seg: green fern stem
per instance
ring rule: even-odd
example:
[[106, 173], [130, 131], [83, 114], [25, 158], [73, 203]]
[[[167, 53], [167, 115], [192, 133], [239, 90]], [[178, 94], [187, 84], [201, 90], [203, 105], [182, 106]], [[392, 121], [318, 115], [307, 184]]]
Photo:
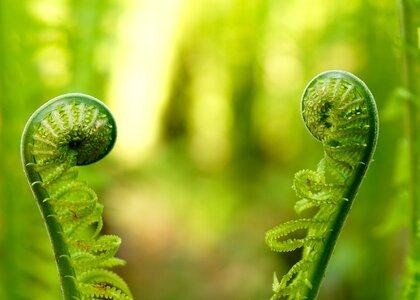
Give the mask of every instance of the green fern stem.
[[[292, 299], [315, 299], [337, 239], [359, 188], [361, 182], [365, 175], [375, 149], [378, 135], [378, 116], [375, 101], [367, 86], [357, 77], [347, 72], [341, 71], [329, 71], [320, 74], [310, 81], [302, 95], [301, 112], [306, 126], [312, 135], [323, 144], [324, 152], [324, 157], [320, 162], [316, 171], [303, 170], [296, 173], [293, 186], [299, 199], [294, 207], [298, 213], [315, 206], [319, 209], [312, 218], [308, 218], [289, 221], [268, 231], [266, 235], [266, 242], [273, 251], [283, 252], [303, 248], [302, 258], [289, 271], [280, 281], [274, 276], [272, 300], [285, 298]], [[306, 236], [298, 238], [287, 238], [290, 234], [306, 229]]]
[[[67, 300], [80, 299], [80, 294], [75, 282], [76, 275], [70, 259], [70, 255], [64, 234], [61, 226], [54, 217], [54, 211], [51, 205], [43, 204], [38, 201], [38, 205], [43, 216], [53, 249], [61, 284], [63, 296], [63, 299]], [[38, 181], [33, 181], [32, 190], [36, 199], [48, 199], [49, 196], [46, 190], [42, 187]]]
[[121, 240], [116, 236], [109, 235], [99, 236], [102, 226], [102, 214], [103, 206], [97, 200], [96, 194], [85, 182], [78, 179], [76, 166], [90, 164], [104, 157], [113, 147], [116, 137], [116, 124], [110, 111], [103, 103], [92, 97], [81, 94], [66, 94], [51, 100], [38, 109], [29, 119], [22, 135], [21, 148], [22, 163], [31, 188], [36, 199], [50, 238], [55, 257], [64, 300], [85, 299], [132, 299], [129, 289], [121, 278], [107, 269], [113, 266], [124, 264], [124, 261], [114, 257]]
[[419, 185], [420, 177], [419, 169], [420, 159], [420, 141], [417, 133], [419, 124], [418, 109], [420, 85], [419, 77], [420, 59], [419, 49], [420, 37], [419, 33], [420, 15], [420, 3], [417, 1], [405, 0], [399, 0], [400, 24], [401, 38], [403, 45], [403, 50], [401, 54], [402, 64], [402, 84], [407, 91], [409, 96], [406, 102], [406, 133], [408, 144], [409, 158], [409, 171], [408, 192], [411, 206], [410, 239], [410, 252], [407, 259], [406, 276], [403, 299], [416, 299], [420, 297], [420, 189]]

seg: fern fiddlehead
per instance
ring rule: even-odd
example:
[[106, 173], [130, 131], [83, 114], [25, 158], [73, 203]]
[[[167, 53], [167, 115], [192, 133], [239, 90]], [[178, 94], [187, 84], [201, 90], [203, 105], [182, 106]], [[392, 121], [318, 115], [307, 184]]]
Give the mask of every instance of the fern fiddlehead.
[[[283, 252], [292, 251], [299, 248], [303, 248], [302, 258], [283, 277], [280, 281], [274, 276], [272, 300], [285, 298], [292, 299], [315, 299], [328, 262], [334, 246], [361, 182], [364, 177], [375, 150], [378, 133], [378, 115], [374, 98], [365, 84], [358, 78], [352, 74], [342, 71], [328, 71], [318, 75], [310, 81], [303, 93], [301, 103], [301, 111], [304, 122], [310, 133], [323, 144], [324, 156], [319, 163], [316, 171], [308, 170], [301, 170], [295, 174], [293, 188], [300, 199], [296, 202], [295, 209], [298, 213], [315, 206], [318, 210], [312, 217], [289, 221], [270, 230], [266, 234], [266, 243], [274, 251]], [[287, 238], [287, 236], [301, 230], [306, 230], [306, 235], [301, 238]]]
[[116, 137], [116, 126], [112, 114], [104, 104], [95, 98], [82, 94], [66, 94], [53, 99], [41, 106], [31, 117], [27, 123], [22, 136], [21, 145], [22, 163], [31, 188], [36, 199], [49, 234], [55, 256], [64, 299], [132, 299], [130, 291], [123, 279], [108, 269], [126, 263], [114, 256], [121, 242], [119, 237], [112, 235], [101, 235], [103, 206], [98, 201], [96, 193], [83, 181], [78, 179], [76, 165], [87, 165], [104, 157], [113, 147]]

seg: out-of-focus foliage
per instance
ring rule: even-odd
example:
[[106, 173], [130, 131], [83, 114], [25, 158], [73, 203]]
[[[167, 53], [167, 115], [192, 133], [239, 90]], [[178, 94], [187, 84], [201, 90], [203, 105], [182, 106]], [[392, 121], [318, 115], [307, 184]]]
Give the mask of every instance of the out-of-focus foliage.
[[333, 254], [319, 299], [394, 299], [398, 290], [407, 240], [403, 222], [407, 214], [404, 156], [407, 142], [402, 138], [402, 118], [400, 82], [398, 17], [396, 1], [260, 0], [162, 0], [124, 1], [0, 0], [0, 299], [58, 299], [59, 287], [45, 231], [21, 169], [19, 154], [20, 135], [29, 114], [47, 100], [64, 92], [84, 92], [105, 101], [116, 114], [120, 138], [111, 157], [81, 172], [105, 202], [105, 230], [118, 234], [124, 240], [118, 256], [128, 260], [128, 265], [118, 269], [130, 286], [136, 299], [266, 299], [270, 297], [273, 271], [283, 275], [298, 258], [299, 252], [285, 255], [273, 254], [263, 242], [266, 229], [294, 217], [293, 204], [297, 200], [291, 188], [293, 174], [301, 168], [314, 168], [321, 155], [321, 148], [306, 131], [299, 114], [300, 95], [309, 79], [326, 69], [343, 69], [354, 73], [365, 81], [376, 98], [380, 116], [380, 137], [375, 157]]

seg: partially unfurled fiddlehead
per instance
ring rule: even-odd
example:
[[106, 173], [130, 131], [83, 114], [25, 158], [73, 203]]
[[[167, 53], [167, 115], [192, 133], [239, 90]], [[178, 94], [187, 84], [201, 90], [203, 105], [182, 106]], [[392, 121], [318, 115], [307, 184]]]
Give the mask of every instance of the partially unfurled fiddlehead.
[[56, 259], [64, 299], [132, 299], [129, 289], [121, 277], [106, 269], [114, 266], [124, 264], [123, 260], [114, 257], [121, 241], [119, 237], [111, 235], [99, 235], [102, 228], [102, 214], [103, 206], [98, 202], [96, 193], [83, 181], [78, 179], [76, 166], [90, 164], [104, 157], [113, 147], [116, 136], [116, 126], [112, 114], [104, 104], [95, 98], [81, 94], [67, 94], [51, 100], [37, 110], [29, 120], [24, 130], [21, 143], [21, 153], [23, 166], [33, 193], [36, 199], [48, 231]]
[[[273, 286], [274, 295], [271, 299], [315, 299], [329, 259], [348, 212], [362, 180], [371, 161], [376, 145], [378, 133], [378, 116], [375, 101], [367, 86], [357, 77], [349, 73], [341, 71], [329, 71], [320, 74], [311, 80], [304, 91], [301, 104], [301, 113], [306, 126], [312, 135], [323, 144], [324, 156], [319, 163], [316, 171], [308, 170], [302, 170], [296, 173], [293, 186], [299, 199], [294, 207], [298, 213], [311, 207], [318, 207], [317, 211], [313, 217], [289, 221], [270, 230], [266, 234], [266, 242], [273, 251], [285, 252], [290, 251], [303, 247], [302, 257], [279, 282], [275, 275]], [[306, 235], [301, 238], [287, 238], [288, 234], [305, 229]]]

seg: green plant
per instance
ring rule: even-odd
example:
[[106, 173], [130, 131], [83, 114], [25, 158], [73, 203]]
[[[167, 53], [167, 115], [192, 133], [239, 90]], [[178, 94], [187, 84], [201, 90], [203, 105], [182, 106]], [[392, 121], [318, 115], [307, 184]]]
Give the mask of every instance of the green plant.
[[121, 241], [119, 237], [112, 235], [101, 235], [103, 206], [98, 202], [96, 193], [83, 181], [78, 179], [76, 165], [87, 165], [104, 157], [113, 147], [116, 136], [116, 126], [112, 114], [106, 106], [95, 98], [81, 94], [66, 94], [51, 100], [38, 109], [30, 118], [24, 130], [21, 143], [21, 154], [23, 166], [30, 185], [39, 207], [51, 241], [58, 269], [64, 299], [132, 299], [129, 289], [124, 280], [107, 268], [124, 264], [123, 260], [114, 257]]
[[[273, 251], [287, 252], [303, 247], [302, 258], [283, 277], [280, 282], [274, 274], [273, 293], [272, 300], [288, 296], [289, 299], [315, 299], [328, 262], [337, 239], [357, 191], [371, 161], [376, 146], [378, 131], [378, 115], [374, 98], [365, 84], [357, 77], [349, 73], [341, 71], [328, 71], [318, 75], [310, 81], [303, 93], [301, 104], [301, 113], [307, 128], [314, 137], [322, 143], [324, 151], [324, 156], [319, 163], [316, 171], [308, 170], [302, 170], [296, 173], [294, 180], [293, 187], [300, 200], [296, 201], [295, 210], [299, 213], [307, 209], [317, 207], [317, 211], [312, 217], [289, 221], [270, 230], [266, 234], [266, 242]], [[286, 237], [291, 234], [305, 229], [307, 234], [303, 237]]]
[[410, 247], [406, 265], [404, 286], [403, 299], [418, 299], [420, 296], [420, 189], [419, 185], [420, 175], [419, 168], [420, 158], [419, 145], [420, 141], [417, 132], [419, 125], [418, 109], [420, 84], [419, 77], [419, 61], [420, 57], [418, 49], [420, 41], [420, 32], [418, 27], [420, 11], [420, 5], [419, 1], [404, 0], [399, 0], [400, 24], [401, 39], [403, 44], [403, 48], [401, 52], [402, 66], [402, 70], [401, 74], [404, 91], [406, 96], [405, 99], [406, 112], [405, 116], [406, 122], [406, 137], [408, 144], [408, 160], [409, 164], [408, 173], [408, 195], [410, 203]]

